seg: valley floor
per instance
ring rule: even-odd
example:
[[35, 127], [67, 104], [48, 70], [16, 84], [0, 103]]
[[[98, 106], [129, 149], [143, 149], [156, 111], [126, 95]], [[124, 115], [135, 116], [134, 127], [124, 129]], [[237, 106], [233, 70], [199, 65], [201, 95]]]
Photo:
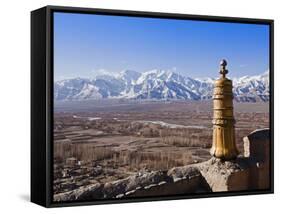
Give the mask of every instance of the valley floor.
[[[101, 102], [92, 101], [87, 103], [64, 104], [60, 103], [56, 105], [54, 117], [54, 178], [53, 189], [55, 194], [72, 190], [89, 184], [100, 183], [105, 183], [121, 179], [140, 171], [167, 170], [173, 167], [186, 165], [204, 161], [210, 158], [209, 150], [212, 142], [212, 102], [145, 102], [141, 103], [135, 102], [127, 103], [123, 101]], [[236, 135], [236, 141], [239, 151], [243, 152], [242, 138], [256, 129], [269, 127], [268, 103], [235, 103]]]

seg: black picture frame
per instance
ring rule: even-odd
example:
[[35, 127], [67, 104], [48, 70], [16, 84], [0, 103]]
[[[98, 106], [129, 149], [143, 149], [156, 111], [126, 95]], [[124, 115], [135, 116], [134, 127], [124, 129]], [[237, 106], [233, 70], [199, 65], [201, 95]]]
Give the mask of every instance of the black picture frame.
[[[261, 194], [273, 193], [274, 191], [274, 132], [274, 36], [274, 21], [267, 19], [256, 19], [229, 17], [193, 15], [166, 13], [118, 10], [98, 9], [73, 7], [51, 6], [47, 6], [31, 12], [31, 201], [37, 204], [47, 207], [55, 207], [100, 204], [116, 203], [137, 202], [167, 200], [214, 197]], [[202, 193], [186, 195], [182, 195], [155, 197], [136, 198], [130, 199], [116, 199], [93, 201], [86, 201], [64, 202], [56, 203], [52, 201], [52, 183], [53, 172], [52, 168], [53, 164], [52, 154], [53, 148], [53, 70], [53, 12], [93, 14], [120, 16], [143, 17], [170, 19], [193, 20], [236, 23], [265, 24], [270, 27], [270, 68], [269, 66], [270, 74], [270, 143], [270, 188], [267, 190], [254, 190], [235, 192], [214, 192], [210, 194]]]

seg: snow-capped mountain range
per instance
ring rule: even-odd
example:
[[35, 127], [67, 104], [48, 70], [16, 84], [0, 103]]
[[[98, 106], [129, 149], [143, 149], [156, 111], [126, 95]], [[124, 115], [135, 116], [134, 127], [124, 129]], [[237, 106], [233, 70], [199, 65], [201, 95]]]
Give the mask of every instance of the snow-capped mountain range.
[[[210, 78], [195, 79], [193, 78], [183, 76], [173, 71], [153, 70], [141, 73], [130, 70], [125, 70], [114, 76], [106, 74], [97, 76], [93, 79], [83, 78], [78, 78], [56, 81], [54, 84], [54, 99], [58, 101], [82, 100], [86, 100], [110, 98], [144, 99], [148, 99], [169, 100], [173, 99], [188, 100], [206, 100], [212, 98], [214, 79]], [[246, 76], [233, 79], [233, 87], [234, 99], [239, 102], [246, 102], [269, 101], [269, 73], [267, 70], [265, 73], [255, 76]]]

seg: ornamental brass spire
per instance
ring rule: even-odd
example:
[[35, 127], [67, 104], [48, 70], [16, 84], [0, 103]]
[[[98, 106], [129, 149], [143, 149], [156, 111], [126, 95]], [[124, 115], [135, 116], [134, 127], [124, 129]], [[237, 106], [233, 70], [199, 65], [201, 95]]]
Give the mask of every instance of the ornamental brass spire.
[[211, 155], [224, 160], [229, 160], [237, 158], [238, 152], [235, 142], [235, 133], [234, 126], [235, 122], [233, 114], [233, 104], [232, 99], [233, 101], [232, 86], [232, 81], [226, 78], [226, 75], [229, 71], [226, 69], [227, 61], [223, 59], [220, 63], [220, 71], [221, 77], [215, 81], [214, 87], [213, 100], [213, 142], [212, 147], [210, 151]]

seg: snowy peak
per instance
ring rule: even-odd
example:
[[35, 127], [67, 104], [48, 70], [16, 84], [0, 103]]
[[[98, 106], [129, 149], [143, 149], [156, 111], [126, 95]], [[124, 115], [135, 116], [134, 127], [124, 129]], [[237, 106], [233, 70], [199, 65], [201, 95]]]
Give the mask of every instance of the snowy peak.
[[123, 72], [122, 70], [118, 76], [120, 78], [128, 80], [133, 80], [135, 81], [140, 77], [141, 73], [131, 70], [124, 70]]
[[118, 79], [124, 82], [124, 83], [127, 87], [127, 89], [136, 83], [136, 82], [141, 75], [141, 73], [131, 70], [125, 70], [121, 72], [120, 73], [117, 77], [117, 79]]
[[[85, 79], [79, 78], [57, 81], [54, 86], [54, 90], [55, 100], [83, 100], [109, 98], [145, 99], [166, 99], [201, 100], [207, 100], [212, 98], [214, 79], [210, 78], [197, 78], [195, 79], [181, 75], [175, 72], [156, 69], [141, 73], [131, 70], [125, 70], [116, 75], [101, 74], [92, 79]], [[241, 102], [246, 102], [269, 101], [269, 71], [267, 71], [261, 75], [251, 76], [246, 76], [238, 78], [233, 78], [233, 91], [235, 100]]]
[[235, 78], [233, 81], [234, 86], [233, 92], [236, 100], [239, 101], [249, 101], [253, 102], [258, 101], [269, 101], [269, 95], [270, 97], [269, 88], [269, 73], [268, 71], [260, 75], [252, 76], [246, 76], [239, 78]]

